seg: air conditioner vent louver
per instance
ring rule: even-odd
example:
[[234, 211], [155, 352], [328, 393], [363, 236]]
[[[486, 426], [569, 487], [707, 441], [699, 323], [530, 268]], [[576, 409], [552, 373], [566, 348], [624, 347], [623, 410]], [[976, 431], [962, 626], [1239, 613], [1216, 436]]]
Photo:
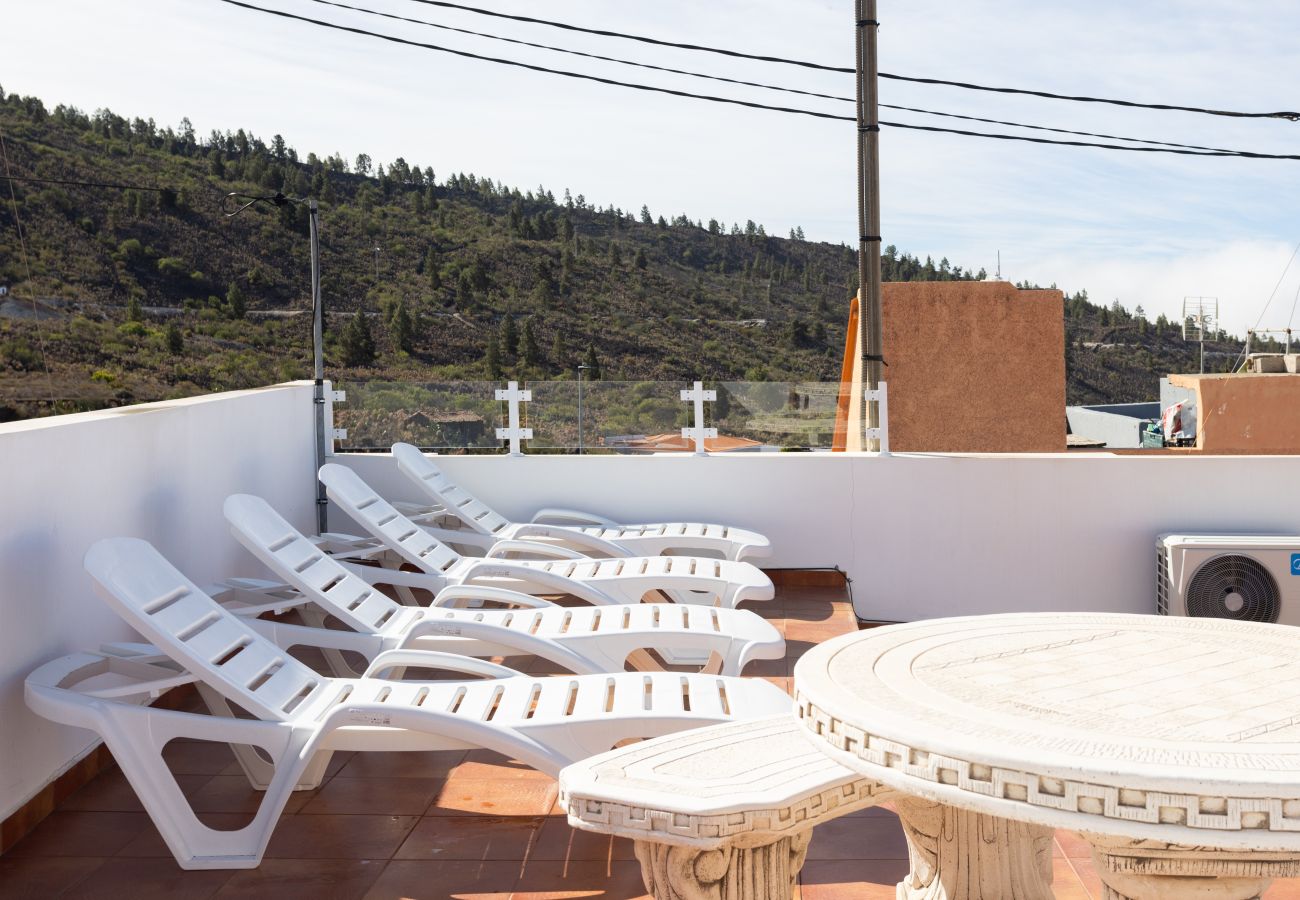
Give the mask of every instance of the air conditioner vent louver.
[[[1280, 595], [1277, 583], [1267, 569], [1252, 557], [1238, 554], [1216, 556], [1204, 563], [1193, 576], [1188, 586], [1185, 599], [1187, 615], [1194, 617], [1209, 617], [1271, 623], [1277, 622], [1280, 614]], [[1163, 576], [1160, 587], [1165, 588]]]
[[1169, 601], [1171, 590], [1169, 570], [1168, 550], [1160, 544], [1157, 548], [1157, 614], [1162, 615], [1169, 615]]

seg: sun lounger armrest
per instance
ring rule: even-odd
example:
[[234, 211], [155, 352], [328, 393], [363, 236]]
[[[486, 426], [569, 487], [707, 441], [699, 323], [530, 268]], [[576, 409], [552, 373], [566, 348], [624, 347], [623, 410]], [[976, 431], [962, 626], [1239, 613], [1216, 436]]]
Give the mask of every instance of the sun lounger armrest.
[[445, 588], [438, 593], [430, 607], [453, 607], [464, 605], [456, 601], [479, 601], [486, 600], [521, 608], [545, 608], [556, 605], [549, 601], [512, 590], [476, 585], [459, 585]]
[[561, 546], [525, 540], [506, 540], [497, 542], [487, 553], [485, 558], [492, 559], [502, 558], [506, 553], [527, 553], [564, 559], [589, 559], [583, 554]]
[[381, 673], [395, 667], [414, 667], [438, 669], [482, 676], [488, 678], [516, 677], [522, 674], [516, 670], [475, 658], [449, 653], [409, 649], [389, 650], [378, 654], [367, 669], [363, 677], [373, 678], [379, 677]]
[[588, 512], [556, 507], [551, 507], [540, 510], [530, 521], [535, 524], [550, 522], [556, 524], [571, 524], [592, 526], [617, 527], [617, 523], [610, 519]]

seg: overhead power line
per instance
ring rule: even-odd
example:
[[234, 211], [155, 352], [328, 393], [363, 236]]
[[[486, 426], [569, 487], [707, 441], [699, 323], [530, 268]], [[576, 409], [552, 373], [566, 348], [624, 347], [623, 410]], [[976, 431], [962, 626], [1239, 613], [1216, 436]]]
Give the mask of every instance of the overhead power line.
[[[257, 6], [238, 0], [219, 0], [224, 3], [252, 11], [403, 45], [529, 70], [648, 92], [777, 112], [834, 120], [856, 122], [854, 117], [798, 108], [777, 106], [732, 98], [701, 94], [663, 87], [633, 83], [589, 74], [568, 71], [431, 44]], [[1180, 146], [1130, 146], [1090, 142], [1071, 141], [982, 132], [923, 125], [881, 121], [883, 126], [1001, 140], [1138, 152], [1156, 152], [1195, 156], [1234, 157], [1258, 159], [1300, 160], [1300, 155], [1271, 154], [1246, 151], [1184, 148]], [[1137, 141], [1141, 139], [1115, 138], [1119, 140]]]
[[[724, 48], [671, 41], [623, 32], [590, 28], [557, 21], [505, 13], [443, 0], [410, 0], [425, 5], [458, 10], [470, 13], [606, 37], [611, 37], [678, 49], [712, 53], [737, 58], [796, 66], [816, 70], [850, 74], [856, 74], [855, 69], [790, 58], [755, 54]], [[1300, 121], [1300, 112], [1292, 111], [1264, 112], [1244, 112], [1182, 105], [1149, 103], [1136, 101], [1061, 94], [1030, 89], [998, 87], [960, 81], [909, 76], [880, 72], [879, 78], [989, 92], [1027, 95], [1043, 98], [1078, 102], [1097, 103], [1165, 111], [1178, 111], [1220, 116], [1246, 118], [1273, 118]]]
[[[389, 19], [492, 40], [612, 63], [713, 81], [848, 103], [856, 103], [854, 98], [802, 90], [778, 85], [731, 78], [700, 72], [660, 66], [642, 62], [596, 54], [492, 34], [357, 6], [335, 0], [311, 0], [319, 4]], [[1071, 135], [1204, 151], [1237, 154], [1245, 152], [1221, 148], [1095, 133], [970, 116], [912, 107], [881, 103], [879, 107], [921, 114]]]
[[426, 43], [289, 13], [284, 11], [264, 8], [237, 0], [219, 0], [224, 3], [249, 10], [332, 29], [375, 38], [390, 42], [524, 69], [610, 85], [682, 97], [834, 120], [855, 121], [852, 117], [803, 109], [770, 105], [737, 99], [698, 94], [669, 88], [631, 83], [589, 74], [568, 71]]
[[596, 60], [673, 74], [682, 75], [737, 85], [764, 89], [823, 99], [853, 102], [851, 98], [758, 82], [744, 80], [645, 63], [512, 38], [493, 34], [356, 6], [334, 0], [311, 0], [319, 4], [389, 19], [482, 38]]
[[98, 182], [58, 179], [49, 179], [10, 175], [0, 175], [0, 179], [12, 182], [22, 182], [36, 184], [85, 187], [144, 191], [162, 193], [179, 193], [177, 189], [171, 188], [146, 186], [133, 184]]

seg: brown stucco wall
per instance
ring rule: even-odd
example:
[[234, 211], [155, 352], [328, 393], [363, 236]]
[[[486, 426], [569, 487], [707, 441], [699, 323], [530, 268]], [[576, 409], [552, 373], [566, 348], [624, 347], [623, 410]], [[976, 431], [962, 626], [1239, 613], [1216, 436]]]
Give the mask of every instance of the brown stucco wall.
[[1216, 375], [1170, 375], [1170, 384], [1195, 390], [1197, 397], [1197, 450], [1205, 452], [1300, 453], [1300, 374], [1220, 374]]
[[966, 452], [1064, 452], [1066, 443], [1063, 294], [1055, 290], [1022, 291], [1005, 282], [911, 282], [884, 284], [882, 301], [882, 326], [889, 399], [890, 445], [895, 451]]

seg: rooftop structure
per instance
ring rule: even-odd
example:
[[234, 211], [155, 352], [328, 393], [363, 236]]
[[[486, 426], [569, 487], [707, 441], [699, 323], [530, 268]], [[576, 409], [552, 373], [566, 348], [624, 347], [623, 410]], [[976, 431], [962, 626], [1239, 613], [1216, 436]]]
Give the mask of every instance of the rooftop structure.
[[[1065, 365], [1062, 292], [1054, 290], [1021, 290], [1004, 281], [893, 282], [884, 285], [882, 319], [887, 366], [884, 377], [890, 392], [890, 445], [896, 451], [929, 452], [1058, 452], [1065, 449]], [[860, 383], [854, 329], [850, 329], [843, 382]], [[858, 402], [850, 402], [848, 434], [853, 435]]]

